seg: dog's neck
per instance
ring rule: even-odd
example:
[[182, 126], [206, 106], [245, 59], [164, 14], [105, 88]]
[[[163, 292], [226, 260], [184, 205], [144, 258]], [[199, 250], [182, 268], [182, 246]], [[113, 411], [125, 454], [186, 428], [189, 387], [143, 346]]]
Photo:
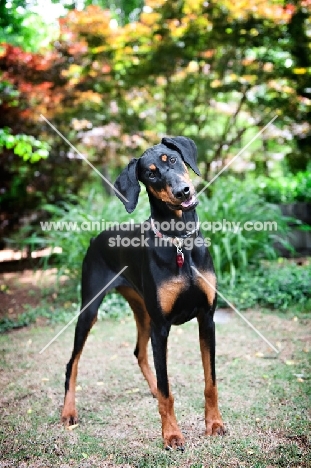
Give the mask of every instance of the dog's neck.
[[[194, 229], [198, 222], [198, 217], [195, 210], [185, 212], [181, 210], [173, 210], [168, 207], [166, 203], [158, 199], [151, 194], [148, 194], [151, 202], [150, 204], [151, 208], [151, 217], [157, 224], [160, 228], [160, 232], [168, 236], [177, 237], [186, 235], [188, 231]], [[161, 226], [166, 226], [165, 229], [161, 229]], [[170, 228], [168, 229], [166, 228], [169, 224]], [[188, 229], [193, 225], [192, 229]], [[182, 229], [178, 228], [182, 227]]]

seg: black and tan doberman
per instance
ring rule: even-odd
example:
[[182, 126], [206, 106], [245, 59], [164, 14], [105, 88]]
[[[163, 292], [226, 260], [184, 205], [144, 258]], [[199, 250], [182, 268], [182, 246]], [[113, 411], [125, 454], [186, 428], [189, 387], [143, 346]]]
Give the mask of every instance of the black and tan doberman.
[[[98, 308], [108, 290], [115, 289], [125, 297], [133, 311], [137, 327], [137, 343], [134, 353], [152, 394], [158, 399], [158, 407], [162, 422], [162, 434], [165, 447], [183, 449], [184, 438], [178, 426], [174, 411], [174, 400], [169, 384], [167, 370], [167, 342], [171, 326], [182, 324], [196, 317], [199, 325], [199, 338], [205, 378], [205, 413], [206, 435], [224, 434], [224, 428], [218, 405], [215, 369], [215, 329], [213, 317], [216, 304], [215, 285], [216, 281], [212, 260], [197, 225], [198, 219], [195, 209], [197, 202], [195, 191], [188, 172], [188, 166], [198, 175], [196, 144], [191, 139], [179, 137], [163, 138], [161, 143], [150, 148], [138, 159], [132, 159], [117, 179], [115, 185], [117, 195], [131, 214], [137, 205], [141, 182], [145, 185], [150, 201], [151, 217], [141, 225], [136, 225], [131, 231], [122, 229], [106, 230], [92, 240], [84, 259], [82, 273], [82, 310], [76, 326], [73, 353], [66, 370], [65, 397], [62, 420], [66, 426], [77, 423], [77, 412], [75, 404], [75, 390], [79, 358], [90, 330], [96, 320]], [[156, 379], [148, 363], [147, 347], [150, 336], [152, 346]], [[123, 273], [115, 278], [125, 266]], [[111, 281], [109, 288], [102, 290]]]

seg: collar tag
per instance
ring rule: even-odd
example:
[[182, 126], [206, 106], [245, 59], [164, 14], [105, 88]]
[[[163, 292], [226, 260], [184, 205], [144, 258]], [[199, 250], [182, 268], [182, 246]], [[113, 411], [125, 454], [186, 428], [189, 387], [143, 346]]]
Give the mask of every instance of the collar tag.
[[184, 255], [182, 251], [178, 249], [177, 248], [176, 261], [176, 262], [179, 268], [181, 268], [183, 266], [184, 262]]

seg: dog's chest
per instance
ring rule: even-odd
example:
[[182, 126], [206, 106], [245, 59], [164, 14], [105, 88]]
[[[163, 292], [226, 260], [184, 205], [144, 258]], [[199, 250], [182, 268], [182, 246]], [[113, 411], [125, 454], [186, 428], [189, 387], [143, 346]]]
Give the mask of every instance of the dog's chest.
[[168, 319], [169, 316], [173, 323], [180, 324], [192, 319], [196, 316], [199, 308], [207, 308], [212, 306], [215, 296], [215, 276], [210, 272], [205, 272], [201, 271], [200, 276], [196, 275], [190, 277], [182, 274], [164, 280], [157, 288], [157, 296], [159, 305], [162, 312]]

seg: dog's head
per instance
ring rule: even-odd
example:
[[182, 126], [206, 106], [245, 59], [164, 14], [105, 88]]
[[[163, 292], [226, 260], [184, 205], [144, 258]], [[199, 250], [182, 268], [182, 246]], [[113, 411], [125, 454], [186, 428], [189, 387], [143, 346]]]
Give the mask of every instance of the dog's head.
[[160, 144], [154, 146], [145, 151], [141, 158], [137, 159], [132, 159], [128, 165], [122, 172], [117, 179], [114, 185], [118, 197], [124, 204], [126, 209], [129, 213], [133, 212], [137, 204], [140, 191], [139, 180], [145, 185], [147, 190], [151, 195], [165, 203], [172, 210], [177, 210], [188, 211], [195, 208], [197, 201], [194, 188], [190, 179], [187, 166], [189, 166], [197, 175], [201, 175], [197, 165], [197, 149], [195, 143], [189, 138], [179, 136], [172, 138], [163, 138]]

